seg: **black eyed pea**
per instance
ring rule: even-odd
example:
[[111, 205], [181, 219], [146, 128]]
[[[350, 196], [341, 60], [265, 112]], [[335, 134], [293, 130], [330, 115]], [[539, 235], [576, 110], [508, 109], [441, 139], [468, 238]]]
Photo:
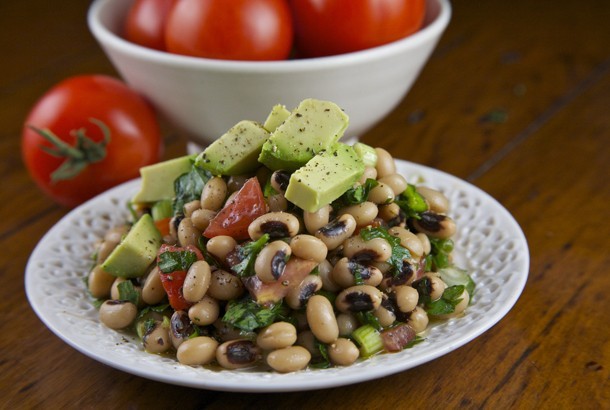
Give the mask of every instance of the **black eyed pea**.
[[219, 365], [227, 369], [236, 369], [254, 366], [261, 358], [261, 349], [252, 341], [244, 339], [238, 339], [236, 340], [232, 340], [222, 343], [216, 350], [216, 359]]
[[351, 336], [352, 332], [357, 329], [360, 325], [359, 321], [353, 314], [349, 313], [339, 313], [337, 316], [337, 321], [339, 329], [339, 335], [342, 337], [347, 337]]
[[[129, 279], [124, 278], [120, 277], [115, 277], [115, 279], [111, 287], [110, 294], [111, 299], [116, 300], [120, 300], [122, 299], [120, 294], [119, 287], [120, 284], [129, 280]], [[137, 292], [141, 294], [141, 288], [138, 286], [134, 286], [134, 288]]]
[[401, 174], [395, 173], [388, 175], [384, 176], [378, 179], [378, 182], [382, 183], [391, 187], [393, 191], [395, 196], [402, 194], [406, 189], [408, 185], [407, 181]]
[[343, 244], [343, 254], [350, 259], [360, 262], [368, 262], [372, 261], [381, 262], [387, 261], [392, 256], [392, 247], [384, 238], [374, 238], [366, 241], [359, 235], [346, 239]]
[[122, 225], [110, 229], [105, 233], [104, 237], [104, 241], [119, 243], [127, 232], [128, 232], [129, 228], [127, 225]]
[[434, 238], [447, 239], [454, 235], [456, 231], [456, 225], [453, 219], [445, 215], [435, 213], [430, 211], [426, 211], [420, 214], [420, 219], [413, 219], [413, 225], [418, 232], [423, 233]]
[[333, 265], [326, 259], [318, 264], [318, 270], [319, 276], [322, 281], [322, 289], [332, 292], [337, 292], [341, 290], [341, 286], [340, 286], [333, 280], [332, 275]]
[[282, 170], [277, 170], [273, 172], [270, 181], [271, 185], [276, 192], [284, 194], [288, 186], [291, 174], [290, 172]]
[[429, 320], [427, 313], [423, 308], [417, 306], [410, 314], [406, 322], [417, 334], [425, 330], [428, 326]]
[[374, 316], [379, 320], [379, 324], [383, 327], [387, 327], [393, 324], [396, 320], [396, 315], [392, 309], [388, 308], [383, 302], [378, 309], [373, 312]]
[[201, 205], [199, 200], [194, 200], [184, 204], [183, 208], [184, 214], [185, 216], [190, 218], [192, 214], [195, 210], [201, 209]]
[[377, 178], [377, 171], [375, 167], [369, 167], [367, 166], [358, 182], [361, 185], [365, 183], [367, 179], [371, 179], [376, 180]]
[[373, 188], [369, 191], [368, 200], [373, 203], [379, 205], [391, 203], [394, 199], [395, 195], [393, 189], [388, 185], [383, 183], [379, 183], [378, 185]]
[[216, 351], [219, 343], [213, 338], [205, 336], [198, 336], [184, 341], [177, 349], [177, 358], [180, 363], [187, 365], [203, 365], [208, 364], [214, 360], [216, 356]]
[[178, 240], [178, 227], [181, 221], [184, 217], [185, 216], [180, 215], [176, 215], [170, 219], [169, 228], [169, 235], [165, 238], [164, 239], [165, 242], [175, 244]]
[[219, 303], [214, 299], [206, 295], [199, 301], [190, 307], [188, 311], [188, 315], [190, 320], [195, 324], [200, 326], [204, 326], [212, 324], [218, 319], [220, 310]]
[[101, 263], [105, 261], [108, 256], [109, 256], [119, 243], [120, 242], [116, 241], [103, 240], [99, 245], [97, 249], [97, 257], [96, 261], [101, 264]]
[[435, 316], [442, 319], [447, 319], [461, 315], [466, 309], [470, 302], [470, 295], [465, 289], [460, 296], [459, 299], [461, 299], [455, 307], [453, 312], [445, 315]]
[[332, 280], [339, 286], [342, 288], [347, 288], [354, 285], [363, 284], [374, 286], [379, 285], [383, 279], [383, 275], [380, 270], [373, 266], [369, 266], [362, 264], [357, 261], [343, 257], [337, 262], [333, 268], [331, 275]]
[[396, 303], [400, 311], [405, 313], [410, 312], [416, 307], [419, 299], [419, 294], [417, 290], [411, 286], [407, 285], [401, 285], [397, 286], [394, 286], [393, 290], [394, 292]]
[[441, 297], [447, 286], [445, 282], [438, 276], [432, 272], [426, 272], [423, 278], [428, 278], [428, 292], [431, 300], [433, 301], [438, 299]]
[[256, 240], [265, 234], [269, 234], [271, 239], [275, 239], [287, 237], [292, 237], [298, 234], [300, 229], [300, 224], [298, 218], [293, 214], [286, 212], [269, 212], [257, 218], [249, 225], [248, 230], [249, 235], [252, 240]]
[[212, 272], [210, 285], [206, 294], [217, 300], [226, 301], [239, 298], [244, 292], [245, 288], [240, 278], [222, 269], [217, 269]]
[[108, 273], [102, 269], [101, 265], [96, 265], [91, 271], [88, 277], [87, 283], [89, 291], [94, 298], [102, 299], [110, 297], [111, 289], [116, 278], [116, 277]]
[[184, 217], [180, 222], [178, 226], [177, 233], [178, 241], [180, 245], [184, 247], [190, 245], [197, 246], [199, 238], [201, 237], [201, 232], [194, 225], [191, 218]]
[[211, 270], [209, 264], [204, 260], [197, 260], [189, 268], [183, 284], [183, 295], [185, 300], [189, 302], [195, 303], [201, 300], [205, 295], [210, 285], [211, 279]]
[[225, 262], [228, 254], [233, 251], [237, 244], [237, 241], [233, 237], [226, 235], [220, 235], [209, 239], [206, 245], [206, 250], [211, 254], [222, 262]]
[[386, 150], [382, 148], [378, 147], [375, 150], [377, 154], [377, 161], [376, 165], [377, 175], [377, 179], [382, 178], [388, 175], [396, 174], [396, 168], [394, 160], [391, 154]]
[[349, 214], [353, 216], [356, 222], [357, 226], [361, 227], [369, 225], [373, 223], [378, 214], [379, 210], [378, 206], [374, 202], [366, 201], [359, 204], [353, 205], [343, 208], [339, 211], [339, 215], [344, 214]]
[[106, 300], [101, 306], [99, 310], [99, 317], [101, 322], [108, 327], [115, 330], [122, 329], [130, 325], [135, 319], [137, 315], [137, 308], [133, 303], [122, 300]]
[[409, 252], [414, 259], [420, 259], [424, 254], [424, 247], [419, 237], [415, 234], [403, 227], [396, 226], [389, 229], [388, 232], [392, 235], [398, 237], [400, 240], [400, 244], [405, 248], [409, 250]]
[[423, 233], [417, 233], [416, 235], [421, 242], [422, 243], [423, 251], [423, 255], [427, 255], [430, 254], [431, 250], [431, 244], [429, 239], [427, 235]]
[[335, 342], [328, 346], [328, 352], [330, 360], [333, 364], [341, 366], [347, 366], [353, 364], [359, 357], [360, 353], [358, 347], [350, 340], [346, 338], [338, 338]]
[[313, 295], [322, 288], [322, 279], [317, 275], [310, 274], [303, 279], [298, 286], [290, 288], [284, 300], [288, 305], [290, 307], [295, 310], [299, 310], [303, 308], [311, 297]]
[[195, 228], [202, 232], [209, 226], [211, 220], [216, 216], [217, 212], [215, 211], [199, 208], [201, 209], [194, 210], [190, 217], [191, 221]]
[[401, 210], [398, 204], [394, 202], [378, 206], [379, 211], [378, 215], [383, 221], [388, 222], [395, 220], [400, 217]]
[[294, 255], [300, 258], [308, 260], [312, 260], [316, 262], [321, 263], [326, 260], [326, 258], [328, 251], [325, 244], [318, 238], [312, 235], [304, 234], [300, 234], [293, 237], [290, 242], [290, 247]]
[[[227, 188], [229, 193], [234, 193], [238, 191], [242, 188], [245, 183], [250, 177], [249, 175], [236, 175], [234, 176], [230, 176], [227, 182]], [[229, 201], [228, 199], [227, 202]]]
[[154, 325], [147, 330], [143, 337], [143, 345], [145, 350], [150, 353], [162, 353], [167, 351], [173, 346], [170, 339], [169, 332], [168, 328], [165, 327], [161, 321], [155, 321]]
[[196, 331], [189, 318], [187, 312], [183, 311], [175, 311], [170, 319], [169, 335], [173, 346], [177, 349], [183, 342], [191, 337]]
[[223, 178], [216, 176], [207, 181], [201, 193], [200, 205], [202, 209], [206, 209], [214, 211], [218, 211], [223, 207], [228, 191], [227, 185]]
[[214, 329], [213, 336], [218, 340], [222, 342], [230, 341], [235, 340], [242, 338], [241, 330], [227, 323], [223, 322], [221, 318], [219, 318], [213, 323]]
[[323, 242], [329, 251], [336, 249], [340, 245], [347, 239], [352, 236], [356, 229], [357, 225], [353, 216], [349, 214], [344, 214], [335, 219], [319, 229], [315, 232], [315, 236]]
[[330, 220], [330, 216], [332, 209], [332, 205], [326, 205], [314, 212], [304, 212], [303, 215], [304, 224], [306, 229], [310, 234], [314, 234], [319, 229], [327, 225]]
[[297, 330], [293, 324], [286, 322], [276, 322], [260, 330], [257, 336], [256, 343], [258, 346], [264, 350], [272, 350], [279, 349], [291, 346], [297, 341]]
[[337, 297], [335, 301], [335, 305], [339, 311], [346, 313], [349, 312], [354, 312], [373, 311], [380, 307], [383, 297], [382, 292], [374, 286], [366, 285], [356, 285], [343, 290]]
[[285, 241], [277, 240], [269, 243], [260, 251], [255, 260], [254, 269], [256, 275], [262, 282], [267, 283], [276, 282], [285, 270], [286, 264], [292, 253], [291, 247]]
[[288, 203], [286, 199], [283, 194], [275, 194], [269, 196], [267, 200], [268, 206], [270, 212], [275, 212], [286, 211], [288, 208]]
[[332, 343], [338, 338], [339, 332], [337, 321], [334, 313], [333, 306], [327, 298], [321, 295], [314, 295], [309, 300], [306, 307], [307, 320], [311, 331], [318, 340], [323, 343]]
[[269, 366], [278, 372], [283, 373], [295, 372], [306, 368], [311, 359], [311, 354], [307, 349], [301, 346], [291, 346], [272, 351], [266, 356], [266, 361]]
[[415, 189], [419, 194], [423, 196], [427, 203], [430, 211], [441, 214], [447, 213], [449, 209], [449, 201], [447, 197], [441, 192], [437, 190], [427, 187], [423, 186], [419, 186]]
[[162, 284], [160, 274], [160, 270], [156, 265], [146, 277], [144, 284], [142, 288], [142, 299], [145, 304], [151, 305], [155, 305], [161, 302], [165, 297], [166, 293]]
[[312, 357], [316, 359], [322, 356], [319, 348], [317, 344], [316, 338], [310, 330], [305, 330], [298, 333], [296, 342], [295, 343], [296, 345], [301, 346], [308, 350]]

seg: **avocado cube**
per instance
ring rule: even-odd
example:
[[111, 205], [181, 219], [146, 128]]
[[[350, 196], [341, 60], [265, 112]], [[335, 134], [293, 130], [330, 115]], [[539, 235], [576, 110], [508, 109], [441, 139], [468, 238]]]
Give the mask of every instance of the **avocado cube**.
[[140, 190], [131, 200], [135, 203], [151, 203], [166, 199], [172, 199], [175, 195], [174, 181], [181, 175], [190, 171], [195, 155], [188, 155], [140, 168], [140, 173], [142, 180]]
[[152, 219], [151, 215], [145, 214], [136, 222], [128, 232], [125, 237], [110, 254], [102, 264], [102, 269], [115, 277], [131, 278], [143, 276], [146, 272], [149, 266], [155, 261], [157, 253], [162, 243], [162, 238]]
[[291, 112], [283, 105], [279, 104], [274, 106], [271, 112], [268, 116], [263, 125], [266, 130], [272, 132], [288, 118]]
[[314, 212], [338, 198], [358, 181], [362, 175], [365, 167], [361, 158], [351, 146], [341, 143], [337, 143], [330, 149], [322, 152], [314, 157], [303, 167], [292, 173], [285, 195], [286, 199], [307, 212]]
[[293, 171], [304, 165], [318, 153], [329, 148], [340, 139], [348, 125], [349, 119], [340, 107], [331, 102], [314, 99], [305, 99], [298, 106], [273, 132], [263, 146], [258, 161], [272, 170], [282, 170]]
[[269, 132], [260, 124], [253, 121], [243, 120], [238, 123], [210, 145], [197, 157], [195, 165], [201, 168], [209, 171], [214, 175], [238, 175], [248, 173], [253, 171], [259, 167], [258, 158], [259, 154], [264, 143], [269, 137]]

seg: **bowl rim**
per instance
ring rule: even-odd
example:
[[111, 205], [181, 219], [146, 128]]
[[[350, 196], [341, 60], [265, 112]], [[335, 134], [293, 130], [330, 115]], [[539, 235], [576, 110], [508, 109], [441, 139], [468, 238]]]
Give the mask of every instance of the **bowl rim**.
[[87, 13], [87, 22], [91, 32], [103, 48], [107, 47], [125, 53], [142, 60], [170, 65], [176, 65], [188, 68], [217, 70], [222, 71], [275, 73], [329, 69], [381, 59], [388, 56], [399, 54], [406, 50], [416, 48], [435, 39], [441, 35], [449, 23], [451, 17], [452, 9], [449, 0], [427, 0], [427, 3], [436, 2], [439, 6], [439, 12], [435, 19], [419, 31], [399, 40], [379, 46], [359, 51], [336, 55], [320, 57], [287, 60], [261, 61], [226, 60], [180, 55], [152, 49], [127, 41], [106, 27], [102, 22], [100, 16], [102, 11], [112, 3], [125, 0], [94, 0]]

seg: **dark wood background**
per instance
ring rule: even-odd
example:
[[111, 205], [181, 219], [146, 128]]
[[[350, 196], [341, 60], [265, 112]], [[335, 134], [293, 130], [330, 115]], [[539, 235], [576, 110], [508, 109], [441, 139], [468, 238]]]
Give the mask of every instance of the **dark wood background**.
[[[89, 1], [19, 0], [0, 3], [1, 50], [0, 81], [0, 171], [1, 178], [0, 227], [0, 408], [315, 408], [521, 408], [525, 409], [610, 408], [610, 230], [609, 225], [610, 187], [610, 3], [606, 0], [571, 1], [523, 0], [454, 1], [452, 21], [433, 56], [404, 102], [387, 118], [362, 138], [366, 141], [389, 149], [395, 156], [438, 168], [471, 182], [496, 198], [515, 216], [528, 238], [532, 268], [525, 290], [513, 310], [495, 327], [460, 349], [425, 365], [378, 380], [335, 389], [281, 394], [243, 394], [206, 391], [163, 384], [120, 372], [86, 357], [62, 342], [41, 323], [29, 306], [24, 292], [23, 273], [29, 254], [43, 234], [68, 212], [43, 196], [30, 179], [20, 159], [20, 129], [30, 107], [51, 85], [73, 74], [115, 72], [88, 31], [85, 16]], [[166, 126], [167, 159], [185, 153], [185, 139]]]

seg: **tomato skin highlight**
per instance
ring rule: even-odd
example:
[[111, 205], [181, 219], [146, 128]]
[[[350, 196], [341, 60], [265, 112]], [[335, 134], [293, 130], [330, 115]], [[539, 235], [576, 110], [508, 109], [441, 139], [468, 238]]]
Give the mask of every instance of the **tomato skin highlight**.
[[[155, 112], [146, 100], [122, 82], [114, 78], [101, 75], [83, 75], [69, 78], [57, 84], [41, 97], [31, 110], [25, 121], [22, 133], [22, 158], [31, 176], [43, 192], [66, 207], [73, 207], [112, 187], [139, 175], [139, 168], [159, 161], [163, 150], [163, 143]], [[92, 118], [102, 122], [110, 129], [110, 141], [106, 148], [106, 155], [101, 161], [90, 164], [74, 178], [52, 182], [51, 175], [66, 159], [56, 157], [43, 150], [41, 146], [51, 148], [52, 144], [31, 128], [47, 129], [70, 145], [74, 147], [76, 130], [83, 129], [91, 140], [98, 142], [103, 139], [103, 132], [97, 125], [91, 122]]]
[[292, 47], [293, 34], [292, 21], [289, 8], [285, 0], [232, 0], [229, 5], [227, 0], [180, 0], [172, 9], [165, 26], [165, 43], [169, 52], [178, 54], [215, 59], [259, 61], [280, 60], [287, 59]]
[[295, 43], [300, 57], [317, 57], [341, 54], [362, 50], [381, 45], [403, 38], [417, 31], [422, 25], [425, 14], [425, 0], [289, 0], [293, 16], [295, 35]]
[[248, 228], [251, 222], [260, 216], [268, 212], [268, 208], [264, 198], [260, 184], [255, 176], [249, 179], [237, 193], [232, 200], [226, 203], [225, 205], [211, 221], [209, 225], [203, 233], [203, 237], [210, 238], [221, 235], [228, 235], [237, 240], [244, 240], [249, 239]]
[[164, 33], [166, 21], [169, 13], [177, 0], [136, 0], [132, 5], [125, 21], [124, 28], [124, 37], [128, 40], [142, 46], [158, 50], [166, 50]]

